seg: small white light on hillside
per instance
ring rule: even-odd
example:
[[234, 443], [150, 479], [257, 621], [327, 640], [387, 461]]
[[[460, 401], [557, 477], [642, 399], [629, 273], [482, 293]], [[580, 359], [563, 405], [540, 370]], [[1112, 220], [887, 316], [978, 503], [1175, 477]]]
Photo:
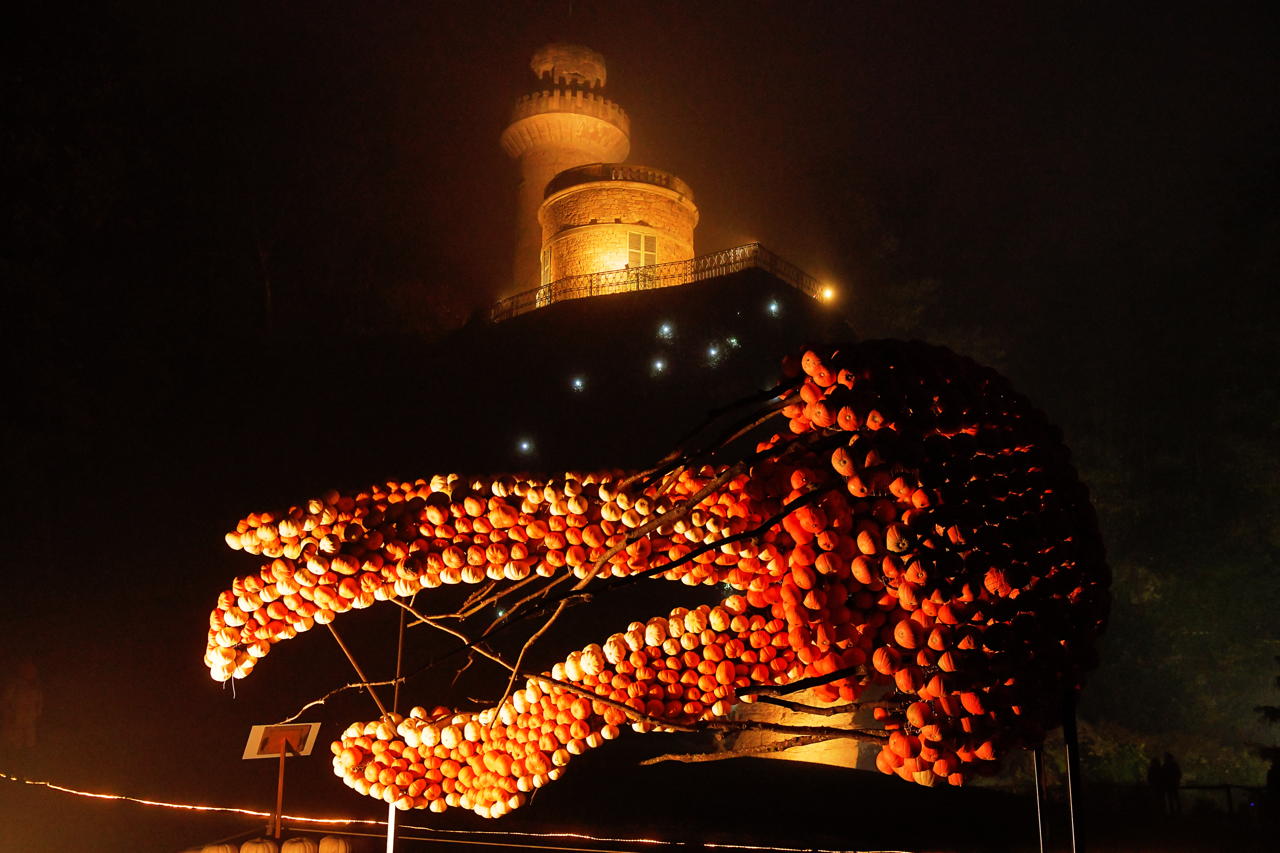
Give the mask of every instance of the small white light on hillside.
[[579, 392], [584, 391], [586, 382], [584, 377], [579, 375], [572, 378], [570, 383], [573, 390]]
[[658, 329], [658, 337], [664, 340], [671, 340], [674, 335], [674, 326], [669, 322], [662, 322]]
[[517, 446], [517, 451], [523, 455], [531, 454], [534, 450], [534, 444], [532, 440], [527, 438], [518, 439]]
[[667, 365], [665, 360], [661, 358], [656, 358], [652, 363], [652, 369], [654, 373], [663, 373], [666, 369]]
[[781, 306], [777, 300], [771, 300], [767, 305], [767, 310], [770, 315], [776, 316], [780, 314]]

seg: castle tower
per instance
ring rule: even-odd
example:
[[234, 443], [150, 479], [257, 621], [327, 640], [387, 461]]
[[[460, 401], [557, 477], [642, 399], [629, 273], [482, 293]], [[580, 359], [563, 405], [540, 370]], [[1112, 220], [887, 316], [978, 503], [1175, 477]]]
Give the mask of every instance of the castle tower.
[[629, 119], [620, 106], [599, 94], [607, 79], [603, 56], [585, 47], [565, 44], [550, 44], [535, 52], [531, 62], [532, 71], [548, 88], [521, 96], [514, 107], [511, 121], [500, 138], [506, 152], [518, 161], [522, 175], [518, 190], [517, 227], [514, 267], [514, 290], [523, 291], [543, 284], [540, 260], [543, 233], [537, 217], [549, 181], [561, 171], [588, 164], [624, 161], [630, 150]]
[[[673, 174], [649, 167], [623, 164], [598, 163], [564, 170], [549, 182], [538, 216], [542, 229], [542, 268], [544, 284], [572, 276], [688, 260], [694, 256], [693, 238], [698, 216], [690, 186]], [[610, 278], [594, 287], [596, 293], [680, 284], [688, 280], [686, 271], [666, 269], [660, 279], [646, 280], [647, 271]]]

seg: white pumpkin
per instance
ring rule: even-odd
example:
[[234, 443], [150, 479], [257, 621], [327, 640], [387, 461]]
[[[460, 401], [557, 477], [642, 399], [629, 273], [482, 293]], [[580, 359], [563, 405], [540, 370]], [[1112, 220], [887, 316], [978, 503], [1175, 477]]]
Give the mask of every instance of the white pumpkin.
[[249, 839], [240, 845], [240, 853], [279, 853], [279, 848], [275, 841], [265, 838]]
[[286, 840], [281, 846], [280, 853], [318, 853], [319, 845], [317, 841], [310, 837], [300, 836]]
[[320, 839], [318, 853], [353, 853], [353, 848], [350, 842], [344, 838], [332, 836], [325, 836]]

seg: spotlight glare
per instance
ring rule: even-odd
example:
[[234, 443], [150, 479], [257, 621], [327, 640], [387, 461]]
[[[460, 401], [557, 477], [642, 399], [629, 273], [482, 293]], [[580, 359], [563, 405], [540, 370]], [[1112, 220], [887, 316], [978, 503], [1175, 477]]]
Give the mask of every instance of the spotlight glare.
[[581, 391], [585, 389], [585, 378], [582, 376], [574, 376], [571, 380], [571, 388], [575, 391]]
[[831, 301], [836, 297], [836, 289], [830, 285], [823, 286], [821, 293], [821, 298], [825, 301]]
[[769, 314], [776, 316], [780, 313], [781, 306], [777, 300], [771, 300], [766, 307]]
[[533, 452], [534, 448], [534, 445], [531, 439], [524, 438], [517, 441], [517, 448], [520, 453], [527, 455]]
[[671, 340], [674, 334], [674, 326], [669, 322], [662, 322], [658, 329], [658, 337], [665, 340]]
[[666, 364], [665, 360], [661, 358], [658, 358], [653, 361], [652, 366], [654, 373], [660, 373], [664, 372], [666, 368]]

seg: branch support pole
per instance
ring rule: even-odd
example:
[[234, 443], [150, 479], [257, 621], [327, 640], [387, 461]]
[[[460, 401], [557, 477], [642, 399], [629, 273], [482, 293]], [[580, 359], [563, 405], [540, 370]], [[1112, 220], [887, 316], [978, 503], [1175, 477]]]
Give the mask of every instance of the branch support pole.
[[1071, 853], [1085, 853], [1085, 846], [1081, 824], [1081, 815], [1082, 807], [1080, 786], [1082, 781], [1076, 711], [1076, 693], [1069, 689], [1064, 697], [1063, 714], [1063, 731], [1066, 759], [1068, 805], [1071, 833]]
[[1040, 853], [1046, 853], [1046, 839], [1044, 815], [1044, 797], [1045, 785], [1042, 747], [1036, 746], [1031, 750], [1034, 776], [1036, 812]]
[[282, 822], [284, 775], [285, 771], [285, 760], [287, 748], [287, 742], [281, 749], [278, 765], [278, 772], [277, 793], [273, 824], [273, 837], [278, 842], [282, 836]]
[[368, 684], [369, 680], [339, 635], [333, 627], [332, 623], [328, 623], [327, 626], [330, 632], [357, 674], [358, 677], [377, 707], [383, 719], [390, 722], [390, 715], [375, 691]]
[[[406, 613], [405, 608], [399, 609], [397, 650], [396, 655], [394, 683], [392, 703], [392, 711], [397, 713], [403, 660]], [[397, 809], [395, 803], [388, 803], [386, 853], [394, 853], [396, 837], [396, 827]]]

